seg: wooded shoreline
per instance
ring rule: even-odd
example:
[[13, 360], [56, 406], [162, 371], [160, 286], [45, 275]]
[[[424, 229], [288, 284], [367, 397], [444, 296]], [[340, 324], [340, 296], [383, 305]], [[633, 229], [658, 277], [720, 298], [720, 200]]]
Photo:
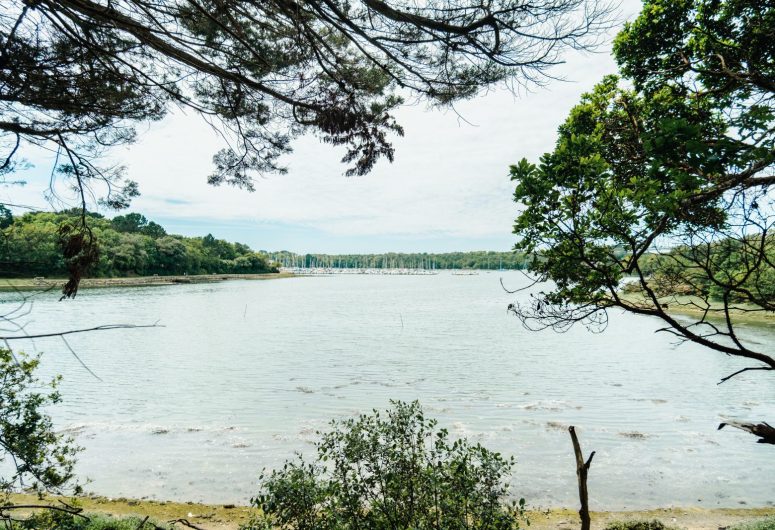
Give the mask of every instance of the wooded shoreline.
[[[723, 303], [714, 303], [709, 306], [707, 312], [702, 309], [707, 303], [700, 298], [683, 295], [672, 295], [659, 298], [660, 302], [664, 304], [668, 314], [691, 317], [698, 319], [704, 316], [709, 320], [715, 322], [724, 321]], [[729, 309], [732, 321], [738, 324], [770, 324], [775, 323], [775, 312], [765, 311], [750, 305], [738, 304]], [[625, 292], [619, 296], [628, 302], [641, 304], [645, 307], [653, 307], [652, 302], [641, 295]]]
[[[174, 275], [103, 278], [86, 278], [81, 280], [79, 288], [84, 289], [120, 287], [137, 287], [181, 284], [214, 283], [231, 280], [267, 280], [294, 277], [292, 273], [281, 272], [277, 273], [241, 274]], [[0, 279], [0, 291], [58, 290], [67, 280], [63, 278], [14, 278], [12, 279]]]

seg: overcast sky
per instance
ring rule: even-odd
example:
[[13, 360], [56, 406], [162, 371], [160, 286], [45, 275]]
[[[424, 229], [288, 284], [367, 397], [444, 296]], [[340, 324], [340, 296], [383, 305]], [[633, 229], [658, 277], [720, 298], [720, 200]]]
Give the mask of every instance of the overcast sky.
[[[583, 92], [590, 90], [603, 76], [616, 71], [608, 45], [597, 54], [571, 54], [552, 73], [566, 79], [516, 96], [501, 89], [455, 106], [468, 123], [463, 122], [454, 111], [430, 111], [421, 106], [404, 107], [396, 113], [399, 122], [405, 127], [405, 137], [395, 138], [396, 160], [391, 164], [383, 160], [369, 176], [343, 177], [342, 152], [309, 136], [295, 141], [293, 154], [287, 157], [288, 175], [272, 175], [257, 182], [255, 193], [224, 187], [214, 188], [206, 184], [213, 154], [221, 147], [221, 140], [195, 115], [174, 114], [161, 122], [139, 128], [139, 141], [129, 147], [116, 149], [112, 155], [127, 167], [128, 177], [139, 182], [141, 194], [130, 207], [165, 226], [169, 232], [190, 235], [212, 234], [216, 237], [245, 242], [255, 249], [332, 253], [402, 251], [509, 250], [515, 241], [510, 229], [518, 207], [512, 202], [513, 185], [508, 178], [508, 166], [523, 157], [533, 161], [553, 147], [556, 130]], [[30, 157], [35, 166], [24, 173], [26, 187], [1, 190], [8, 202], [46, 206], [42, 196], [49, 183], [53, 158], [37, 153]], [[622, 7], [622, 19], [631, 18], [639, 7], [638, 0], [627, 0]]]

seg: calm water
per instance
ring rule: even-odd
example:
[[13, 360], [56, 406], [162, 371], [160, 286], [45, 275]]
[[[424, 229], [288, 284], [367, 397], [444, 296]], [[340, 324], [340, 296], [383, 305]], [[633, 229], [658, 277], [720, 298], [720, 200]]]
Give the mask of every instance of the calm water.
[[[260, 469], [277, 465], [297, 451], [311, 453], [316, 430], [325, 428], [328, 421], [387, 406], [390, 399], [418, 400], [456, 436], [466, 436], [517, 458], [512, 493], [525, 497], [532, 506], [576, 504], [575, 466], [566, 425], [577, 425], [585, 452], [597, 450], [588, 481], [593, 507], [613, 509], [674, 505], [768, 505], [775, 501], [775, 452], [739, 430], [715, 431], [721, 416], [758, 420], [775, 418], [775, 378], [753, 372], [716, 387], [719, 378], [745, 365], [694, 345], [675, 346], [669, 335], [653, 333], [659, 324], [647, 318], [614, 314], [607, 332], [596, 335], [579, 328], [565, 334], [527, 332], [504, 308], [515, 299], [500, 287], [500, 276], [512, 288], [524, 281], [518, 273], [484, 274], [477, 276], [342, 276], [82, 292], [75, 301], [58, 303], [54, 294], [36, 298], [29, 333], [116, 323], [162, 323], [162, 328], [112, 331], [71, 336], [68, 341], [102, 381], [96, 380], [69, 354], [59, 338], [35, 341], [48, 373], [62, 372], [64, 403], [53, 411], [59, 426], [74, 434], [85, 450], [80, 457], [79, 471], [93, 480], [86, 489], [106, 495], [217, 502], [244, 502], [255, 493]], [[775, 330], [751, 327], [747, 334], [771, 352], [775, 343]]]

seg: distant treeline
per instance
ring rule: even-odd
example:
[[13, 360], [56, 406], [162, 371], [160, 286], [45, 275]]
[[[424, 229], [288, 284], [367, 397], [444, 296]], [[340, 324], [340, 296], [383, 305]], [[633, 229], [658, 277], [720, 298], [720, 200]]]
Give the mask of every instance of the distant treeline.
[[431, 253], [395, 253], [373, 254], [298, 254], [286, 251], [264, 253], [270, 260], [284, 267], [315, 268], [384, 268], [441, 269], [480, 269], [487, 270], [510, 269], [524, 269], [527, 265], [527, 260], [524, 254], [509, 252], [479, 251], [471, 252]]
[[[97, 213], [88, 213], [88, 224], [98, 241], [99, 261], [88, 276], [101, 277], [227, 273], [240, 274], [278, 272], [263, 255], [256, 252], [246, 245], [218, 239], [209, 234], [203, 237], [189, 237], [167, 234], [163, 227], [135, 212], [109, 219]], [[58, 229], [65, 223], [72, 222], [74, 217], [80, 215], [80, 210], [56, 212], [32, 212], [14, 218], [6, 208], [0, 209], [0, 276], [11, 277], [66, 276], [67, 272], [59, 240]]]

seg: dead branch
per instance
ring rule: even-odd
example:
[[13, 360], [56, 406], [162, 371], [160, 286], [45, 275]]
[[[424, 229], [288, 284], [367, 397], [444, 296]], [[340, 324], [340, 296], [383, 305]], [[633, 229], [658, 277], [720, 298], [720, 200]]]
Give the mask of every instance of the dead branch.
[[576, 460], [576, 471], [578, 479], [578, 484], [580, 503], [581, 504], [579, 512], [582, 530], [590, 530], [591, 521], [590, 516], [588, 502], [587, 476], [595, 451], [591, 452], [586, 462], [584, 462], [583, 456], [579, 441], [576, 434], [574, 426], [569, 426], [569, 432], [572, 440], [574, 452]]
[[757, 424], [732, 421], [721, 422], [718, 428], [720, 430], [727, 425], [749, 432], [761, 438], [757, 442], [759, 443], [775, 445], [775, 428], [764, 422]]
[[173, 525], [178, 524], [178, 523], [195, 530], [207, 530], [202, 527], [195, 525], [184, 518], [180, 518], [178, 519], [174, 519], [167, 522]]
[[757, 371], [761, 370], [766, 371], [770, 371], [775, 370], [773, 367], [764, 366], [762, 367], [750, 367], [744, 368], [733, 373], [727, 376], [722, 378], [717, 384], [721, 384], [730, 379], [742, 373], [749, 371]]
[[40, 504], [6, 505], [0, 506], [0, 519], [5, 518], [6, 514], [2, 513], [6, 511], [23, 509], [28, 510], [46, 510], [57, 511], [80, 517], [88, 521], [91, 519], [82, 513], [83, 509], [82, 508], [78, 508], [62, 503], [63, 506], [44, 504]]
[[51, 337], [60, 337], [71, 334], [82, 333], [96, 331], [103, 331], [119, 329], [127, 329], [150, 328], [165, 327], [157, 323], [144, 325], [122, 324], [117, 324], [103, 325], [90, 328], [62, 331], [64, 332], [55, 332], [33, 335], [9, 336], [0, 336], [0, 340], [8, 341], [13, 340], [31, 339]]

